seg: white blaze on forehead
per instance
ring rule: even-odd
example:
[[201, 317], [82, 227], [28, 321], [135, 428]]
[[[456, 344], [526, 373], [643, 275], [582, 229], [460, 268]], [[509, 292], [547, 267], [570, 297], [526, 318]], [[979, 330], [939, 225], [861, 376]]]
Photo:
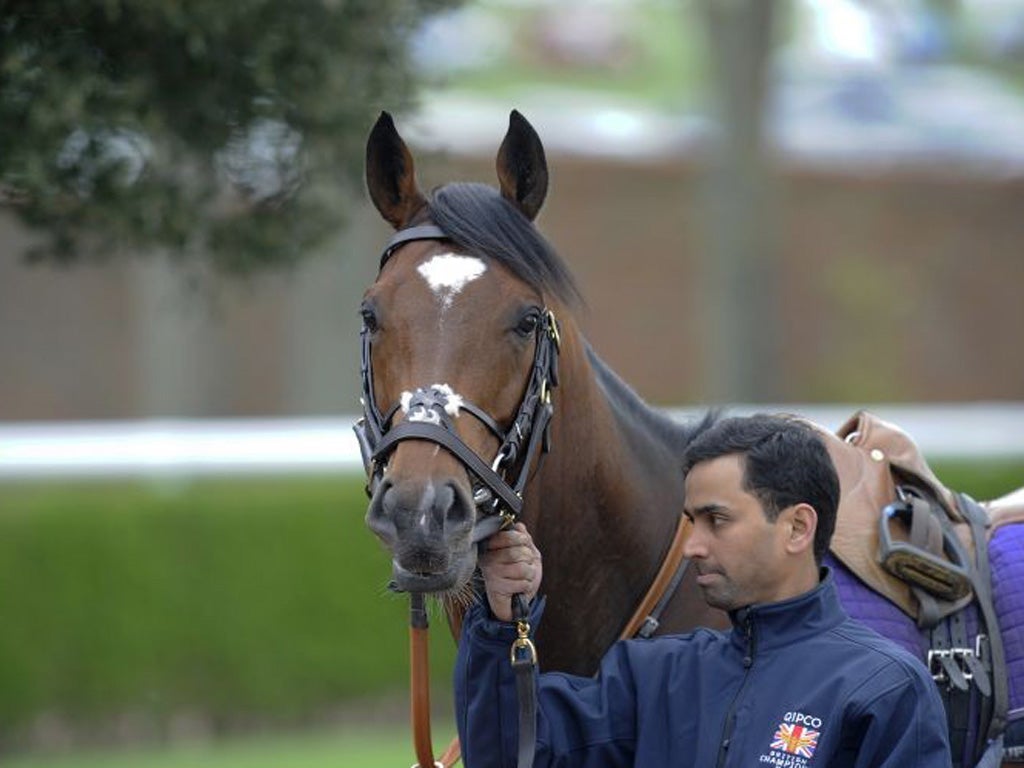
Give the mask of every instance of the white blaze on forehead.
[[424, 278], [445, 309], [450, 306], [454, 298], [467, 284], [479, 277], [486, 271], [486, 266], [482, 259], [451, 253], [437, 255], [420, 265], [417, 270]]

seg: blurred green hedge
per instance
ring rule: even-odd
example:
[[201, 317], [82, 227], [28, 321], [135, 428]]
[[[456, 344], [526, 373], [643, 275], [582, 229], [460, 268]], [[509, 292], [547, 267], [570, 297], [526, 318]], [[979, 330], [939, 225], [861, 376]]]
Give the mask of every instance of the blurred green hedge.
[[[180, 712], [195, 713], [227, 726], [243, 721], [296, 721], [362, 695], [404, 691], [407, 684], [406, 600], [388, 593], [389, 559], [362, 523], [366, 504], [361, 478], [310, 477], [283, 479], [210, 479], [181, 483], [0, 483], [0, 733], [18, 732], [43, 714], [83, 725], [127, 712], [140, 713], [157, 721]], [[1024, 483], [1024, 462], [945, 464], [934, 468], [948, 485], [983, 499], [999, 495]], [[432, 642], [434, 684], [445, 691], [450, 679], [453, 647], [444, 621], [435, 614]]]
[[[390, 560], [362, 522], [366, 504], [361, 478], [243, 479], [204, 480], [186, 484], [82, 483], [72, 485], [0, 484], [0, 732], [7, 733], [43, 713], [81, 724], [130, 711], [157, 719], [179, 712], [195, 713], [227, 726], [244, 719], [292, 720], [365, 694], [404, 690], [407, 683], [407, 601], [386, 591]], [[445, 622], [437, 617], [432, 640], [434, 683], [448, 685], [453, 647]]]

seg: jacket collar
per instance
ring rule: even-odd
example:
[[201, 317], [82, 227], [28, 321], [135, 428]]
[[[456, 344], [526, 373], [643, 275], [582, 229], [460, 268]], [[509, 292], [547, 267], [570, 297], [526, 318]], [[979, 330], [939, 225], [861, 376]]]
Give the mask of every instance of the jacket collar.
[[818, 585], [809, 591], [789, 599], [773, 603], [755, 604], [729, 612], [733, 626], [731, 640], [746, 649], [751, 636], [759, 651], [793, 643], [834, 628], [849, 617], [840, 604], [831, 570], [822, 566]]

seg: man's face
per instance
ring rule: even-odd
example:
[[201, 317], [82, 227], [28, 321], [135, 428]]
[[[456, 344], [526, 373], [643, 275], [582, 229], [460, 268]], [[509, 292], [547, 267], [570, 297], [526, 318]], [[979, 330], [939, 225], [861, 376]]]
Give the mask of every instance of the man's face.
[[777, 524], [784, 518], [769, 523], [758, 499], [743, 489], [744, 460], [734, 453], [694, 465], [686, 477], [686, 512], [693, 522], [693, 530], [684, 550], [684, 555], [692, 560], [698, 574], [698, 582], [708, 605], [725, 610], [732, 610], [756, 603], [773, 602], [779, 599], [778, 588], [786, 568], [783, 525]]

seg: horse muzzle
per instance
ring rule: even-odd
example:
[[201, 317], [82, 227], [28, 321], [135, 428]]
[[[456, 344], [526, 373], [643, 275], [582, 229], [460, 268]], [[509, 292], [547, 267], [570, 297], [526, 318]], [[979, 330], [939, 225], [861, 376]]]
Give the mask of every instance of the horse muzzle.
[[398, 483], [385, 479], [379, 486], [370, 503], [366, 520], [368, 526], [392, 553], [394, 587], [401, 591], [420, 592], [440, 592], [458, 588], [471, 577], [476, 562], [476, 551], [471, 539], [476, 511], [470, 496], [459, 484], [451, 480], [432, 480]]

